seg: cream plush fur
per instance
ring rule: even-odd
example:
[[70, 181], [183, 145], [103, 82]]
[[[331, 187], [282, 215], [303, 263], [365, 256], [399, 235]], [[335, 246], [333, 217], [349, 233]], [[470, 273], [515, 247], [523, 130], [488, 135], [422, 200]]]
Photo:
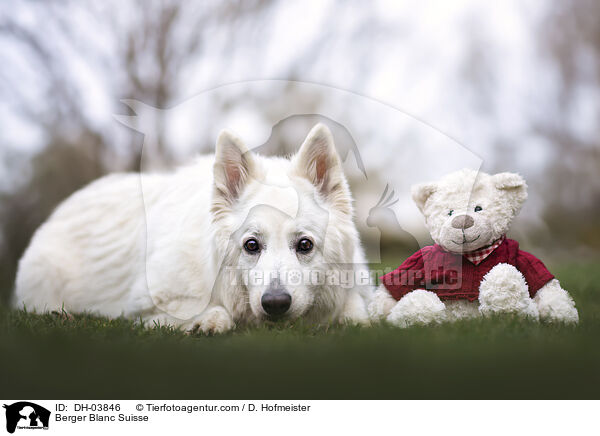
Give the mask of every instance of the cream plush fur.
[[[492, 175], [465, 169], [445, 176], [440, 181], [413, 186], [413, 199], [425, 218], [427, 227], [434, 241], [448, 251], [458, 253], [470, 252], [489, 245], [506, 233], [527, 197], [527, 185], [521, 176], [509, 172]], [[397, 302], [389, 294], [383, 285], [375, 292], [373, 300], [369, 305], [369, 313], [373, 319], [384, 319], [398, 326], [405, 327], [416, 324], [427, 324], [498, 313], [513, 313], [534, 319], [539, 319], [555, 322], [578, 323], [578, 314], [574, 302], [566, 290], [562, 289], [558, 280], [553, 279], [538, 291], [532, 300], [529, 296], [527, 284], [522, 274], [513, 265], [497, 264], [484, 278], [480, 286], [479, 302], [457, 301], [442, 302], [435, 293], [424, 290], [411, 291]], [[465, 230], [453, 228], [450, 221], [461, 214], [467, 214], [474, 219], [474, 225]]]
[[[196, 162], [171, 174], [122, 174], [105, 177], [78, 191], [60, 205], [44, 225], [38, 229], [19, 264], [13, 306], [41, 312], [64, 308], [71, 312], [86, 312], [113, 317], [122, 316], [207, 332], [225, 332], [236, 325], [261, 322], [269, 318], [261, 305], [263, 293], [278, 287], [291, 295], [291, 304], [284, 319], [304, 318], [315, 323], [341, 322], [368, 323], [365, 299], [369, 298], [369, 290], [334, 282], [311, 282], [307, 277], [342, 269], [364, 269], [365, 261], [353, 219], [352, 199], [330, 131], [323, 125], [317, 125], [311, 131], [297, 154], [290, 159], [261, 157], [252, 153], [232, 133], [222, 132], [217, 141], [216, 155], [200, 157]], [[308, 238], [315, 246], [309, 253], [297, 252], [298, 238]], [[260, 253], [249, 253], [243, 246], [252, 237], [261, 243]]]

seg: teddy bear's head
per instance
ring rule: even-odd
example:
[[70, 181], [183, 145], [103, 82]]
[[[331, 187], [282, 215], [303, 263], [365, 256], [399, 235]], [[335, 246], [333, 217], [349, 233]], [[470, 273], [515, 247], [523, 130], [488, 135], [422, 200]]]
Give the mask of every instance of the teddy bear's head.
[[427, 226], [434, 241], [448, 251], [459, 253], [470, 252], [491, 244], [507, 232], [513, 219], [519, 212], [527, 196], [527, 185], [520, 175], [512, 173], [501, 173], [492, 175], [468, 169], [464, 169], [448, 175], [436, 182], [420, 184], [412, 187], [412, 198], [425, 217]]

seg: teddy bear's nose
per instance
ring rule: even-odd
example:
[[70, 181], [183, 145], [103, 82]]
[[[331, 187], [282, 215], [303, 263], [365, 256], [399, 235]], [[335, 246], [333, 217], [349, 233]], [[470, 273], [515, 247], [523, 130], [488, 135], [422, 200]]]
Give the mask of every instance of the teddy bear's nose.
[[451, 223], [452, 227], [459, 229], [466, 229], [472, 227], [474, 224], [474, 219], [469, 215], [459, 215], [454, 218]]

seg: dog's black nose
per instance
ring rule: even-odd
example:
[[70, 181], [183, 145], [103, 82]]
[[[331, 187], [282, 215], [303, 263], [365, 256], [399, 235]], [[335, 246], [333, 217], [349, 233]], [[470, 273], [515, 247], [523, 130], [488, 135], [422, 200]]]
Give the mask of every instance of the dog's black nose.
[[292, 298], [290, 294], [286, 292], [271, 292], [269, 291], [262, 295], [261, 304], [263, 308], [268, 315], [275, 316], [283, 315], [291, 306]]

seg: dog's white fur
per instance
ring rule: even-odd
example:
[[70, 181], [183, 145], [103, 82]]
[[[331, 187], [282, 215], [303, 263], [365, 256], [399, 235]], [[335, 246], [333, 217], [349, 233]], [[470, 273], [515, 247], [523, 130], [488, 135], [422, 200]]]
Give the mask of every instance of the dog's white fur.
[[[413, 199], [425, 218], [427, 227], [434, 241], [448, 251], [458, 253], [470, 252], [491, 244], [507, 232], [513, 219], [518, 213], [527, 197], [527, 186], [523, 177], [513, 173], [501, 173], [493, 175], [465, 169], [449, 174], [438, 181], [414, 186], [412, 190]], [[435, 293], [424, 290], [411, 291], [397, 302], [389, 294], [383, 285], [376, 291], [368, 309], [372, 318], [379, 319], [386, 318], [389, 322], [402, 327], [418, 324], [426, 324], [503, 313], [514, 313], [533, 319], [541, 319], [553, 322], [578, 323], [578, 314], [574, 302], [567, 291], [562, 289], [558, 280], [553, 279], [540, 289], [532, 300], [529, 295], [527, 284], [521, 272], [511, 265], [498, 264], [488, 272], [480, 285], [479, 302], [457, 301], [441, 301]], [[467, 213], [474, 219], [474, 226], [464, 230], [466, 243], [463, 242], [463, 230], [452, 227], [451, 222], [455, 216]], [[481, 211], [474, 212], [475, 206], [481, 206]]]
[[[14, 302], [15, 307], [41, 312], [63, 308], [71, 312], [89, 312], [112, 317], [123, 316], [209, 332], [224, 332], [239, 324], [254, 323], [267, 319], [261, 305], [261, 295], [274, 284], [285, 287], [293, 298], [287, 319], [303, 317], [314, 323], [342, 322], [368, 323], [365, 299], [370, 296], [356, 287], [344, 287], [338, 282], [314, 283], [303, 279], [296, 284], [281, 284], [281, 276], [287, 273], [305, 278], [314, 272], [325, 273], [329, 270], [364, 268], [365, 260], [353, 218], [352, 198], [329, 129], [320, 124], [313, 128], [297, 154], [290, 159], [262, 157], [248, 151], [237, 137], [225, 131], [218, 137], [215, 156], [205, 156], [172, 174], [124, 174], [107, 176], [78, 191], [59, 206], [46, 223], [39, 228], [19, 264]], [[300, 237], [309, 237], [316, 247], [308, 254], [297, 254], [294, 243]], [[250, 254], [242, 248], [248, 237], [258, 238], [264, 248], [259, 254]]]

